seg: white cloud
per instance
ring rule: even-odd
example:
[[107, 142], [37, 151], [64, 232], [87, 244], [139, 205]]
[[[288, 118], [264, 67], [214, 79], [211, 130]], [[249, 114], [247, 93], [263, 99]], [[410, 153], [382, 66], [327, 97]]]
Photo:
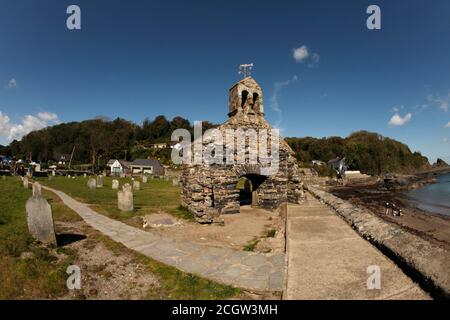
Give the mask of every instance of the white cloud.
[[293, 49], [292, 52], [293, 59], [298, 63], [302, 63], [306, 61], [308, 61], [308, 67], [312, 68], [318, 64], [320, 60], [320, 55], [317, 53], [310, 52], [309, 48], [305, 45]]
[[445, 136], [442, 140], [443, 143], [447, 143], [450, 142], [450, 140], [446, 137]]
[[394, 107], [390, 110], [395, 113], [398, 113], [405, 108], [404, 107], [402, 104], [401, 106], [395, 107]]
[[303, 45], [302, 47], [296, 48], [293, 49], [293, 57], [296, 62], [302, 62], [307, 58], [309, 57], [309, 50], [307, 46]]
[[8, 83], [7, 88], [10, 89], [14, 89], [18, 87], [18, 84], [16, 79], [14, 78], [13, 78], [9, 80]]
[[448, 122], [448, 123], [444, 125], [444, 128], [450, 128], [450, 122]]
[[46, 127], [50, 125], [59, 124], [59, 119], [57, 115], [53, 113], [47, 112], [39, 112], [36, 116], [32, 115], [26, 115], [22, 118], [21, 123], [11, 123], [9, 117], [5, 114], [0, 111], [0, 137], [2, 140], [11, 141], [15, 139], [19, 140], [25, 135], [33, 131], [41, 129]]
[[277, 122], [274, 127], [280, 129], [280, 125], [282, 120], [282, 110], [279, 103], [279, 93], [282, 88], [287, 86], [294, 82], [296, 82], [298, 79], [297, 75], [294, 75], [291, 79], [281, 82], [279, 82], [275, 83], [274, 88], [273, 94], [270, 98], [270, 108], [278, 114], [278, 118]]
[[45, 121], [53, 122], [57, 123], [59, 122], [58, 115], [54, 113], [48, 112], [39, 112], [37, 116], [41, 119]]
[[412, 114], [411, 113], [407, 113], [404, 117], [402, 117], [397, 113], [393, 116], [392, 116], [388, 124], [390, 125], [388, 126], [402, 126], [411, 120], [412, 116]]
[[448, 112], [450, 103], [450, 91], [449, 94], [447, 96], [443, 97], [442, 97], [438, 95], [429, 95], [428, 97], [428, 101], [431, 102], [435, 103], [439, 108], [445, 112]]

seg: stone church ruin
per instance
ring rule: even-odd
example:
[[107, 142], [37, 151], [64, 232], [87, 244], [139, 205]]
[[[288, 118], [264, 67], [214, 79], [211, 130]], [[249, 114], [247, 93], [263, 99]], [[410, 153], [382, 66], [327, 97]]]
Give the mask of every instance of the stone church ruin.
[[[278, 139], [279, 149], [277, 157], [278, 170], [271, 174], [266, 174], [263, 161], [253, 162], [249, 161], [249, 155], [250, 139], [241, 139], [241, 145], [236, 147], [231, 156], [235, 158], [245, 156], [245, 162], [230, 164], [225, 161], [221, 164], [184, 164], [181, 180], [182, 189], [181, 194], [181, 204], [193, 214], [200, 223], [210, 223], [216, 221], [221, 214], [232, 214], [239, 213], [241, 205], [249, 205], [260, 208], [275, 210], [282, 204], [287, 202], [298, 203], [302, 201], [304, 197], [303, 188], [295, 158], [294, 153], [287, 143], [280, 137], [271, 133], [272, 128], [264, 117], [263, 96], [261, 87], [252, 77], [248, 76], [235, 84], [229, 91], [229, 119], [217, 128], [225, 138], [228, 129], [237, 130], [244, 130], [252, 129], [257, 132], [262, 130], [267, 131], [267, 154], [271, 154], [271, 139]], [[236, 136], [229, 138], [229, 140], [235, 145], [240, 143]], [[202, 142], [203, 152], [207, 146], [207, 142]]]

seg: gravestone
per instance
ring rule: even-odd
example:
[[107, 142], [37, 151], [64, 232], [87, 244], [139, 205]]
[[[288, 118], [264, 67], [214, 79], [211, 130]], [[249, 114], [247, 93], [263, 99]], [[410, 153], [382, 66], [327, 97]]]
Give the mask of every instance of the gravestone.
[[56, 175], [56, 171], [54, 170], [52, 170], [52, 176], [54, 177]]
[[96, 184], [97, 184], [95, 179], [91, 177], [91, 179], [90, 177], [87, 183], [88, 188], [91, 189], [91, 190], [96, 188]]
[[103, 186], [103, 177], [102, 175], [98, 175], [97, 178], [96, 183], [96, 187], [98, 188], [102, 188]]
[[122, 187], [123, 190], [132, 191], [132, 188], [130, 184], [129, 183], [125, 183]]
[[179, 182], [180, 181], [176, 178], [175, 178], [171, 181], [173, 182], [173, 186], [178, 186]]
[[142, 178], [142, 182], [145, 183], [147, 183], [148, 179], [146, 175], [145, 174]]
[[34, 184], [33, 182], [32, 189], [32, 195], [35, 197], [41, 197], [42, 195], [42, 188], [40, 184], [36, 182]]
[[6, 180], [6, 176], [4, 174], [2, 177], [2, 180]]
[[118, 197], [118, 208], [120, 211], [127, 212], [133, 211], [134, 208], [133, 203], [133, 194], [131, 190], [131, 186], [127, 183], [123, 186], [123, 191], [118, 191], [117, 195]]
[[133, 189], [136, 190], [140, 190], [140, 182], [138, 181], [133, 181]]
[[84, 172], [83, 177], [86, 178], [87, 176], [86, 172], [85, 174]]
[[28, 177], [23, 177], [23, 187], [27, 189], [28, 189], [29, 185], [29, 182]]
[[119, 187], [119, 181], [115, 179], [113, 180], [112, 181], [112, 189], [118, 189]]
[[70, 173], [68, 176], [67, 174], [67, 178], [70, 179], [71, 177]]
[[52, 175], [49, 175], [48, 178], [49, 181], [51, 181], [53, 177]]
[[56, 238], [52, 213], [51, 207], [47, 201], [41, 195], [41, 188], [39, 184], [35, 183], [33, 186], [33, 196], [28, 199], [26, 203], [27, 222], [29, 231], [32, 236], [37, 240], [45, 244], [51, 244], [56, 245]]

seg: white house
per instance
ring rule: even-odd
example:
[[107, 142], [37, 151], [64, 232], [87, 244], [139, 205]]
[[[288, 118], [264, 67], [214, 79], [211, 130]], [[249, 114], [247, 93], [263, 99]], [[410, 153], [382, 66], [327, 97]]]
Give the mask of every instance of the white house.
[[108, 161], [107, 165], [110, 169], [111, 175], [113, 175], [117, 176], [122, 174], [126, 174], [130, 173], [130, 167], [131, 169], [130, 162], [121, 160], [113, 159], [112, 159]]

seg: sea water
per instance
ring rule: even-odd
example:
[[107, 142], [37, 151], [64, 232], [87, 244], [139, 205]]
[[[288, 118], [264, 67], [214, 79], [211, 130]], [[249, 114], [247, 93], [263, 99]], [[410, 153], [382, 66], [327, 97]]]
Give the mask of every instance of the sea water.
[[434, 213], [442, 214], [450, 216], [450, 173], [438, 175], [436, 183], [426, 185], [426, 186], [413, 190], [407, 192], [406, 194], [413, 204], [420, 209]]

